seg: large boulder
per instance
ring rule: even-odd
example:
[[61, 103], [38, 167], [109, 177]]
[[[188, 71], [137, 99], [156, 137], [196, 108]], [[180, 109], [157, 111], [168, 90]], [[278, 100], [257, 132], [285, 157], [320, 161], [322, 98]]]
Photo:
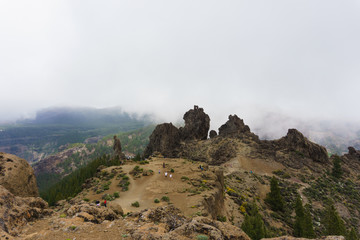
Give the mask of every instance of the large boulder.
[[303, 156], [303, 157], [312, 159], [313, 161], [321, 163], [325, 163], [329, 162], [329, 160], [326, 148], [310, 141], [305, 137], [302, 133], [295, 129], [289, 129], [287, 135], [278, 140], [277, 141], [277, 145], [278, 144], [280, 148], [295, 152], [299, 155]]
[[210, 127], [210, 117], [204, 112], [203, 108], [199, 108], [199, 107], [195, 105], [194, 107], [195, 108], [190, 110], [184, 114], [183, 118], [185, 122], [185, 126], [182, 128], [180, 128], [181, 135], [181, 139], [186, 141], [187, 140], [206, 140], [208, 136], [208, 132]]
[[34, 174], [34, 171], [27, 161], [14, 155], [0, 152], [0, 184], [10, 192], [16, 196], [29, 197], [35, 197], [39, 196], [38, 188], [37, 187], [36, 178]]
[[26, 225], [29, 222], [45, 216], [49, 215], [53, 212], [51, 210], [47, 209], [48, 205], [44, 200], [38, 197], [20, 197], [16, 196], [9, 191], [7, 189], [0, 185], [0, 230], [1, 230], [12, 235], [15, 235], [19, 233], [19, 227]]
[[149, 140], [150, 140], [148, 145], [146, 149], [145, 148], [144, 156], [147, 157], [154, 153], [154, 152], [158, 152], [160, 153], [165, 157], [175, 157], [177, 154], [177, 148], [179, 147], [180, 143], [180, 134], [179, 129], [172, 125], [172, 123], [164, 123], [162, 124], [156, 126], [156, 127], [150, 136]]

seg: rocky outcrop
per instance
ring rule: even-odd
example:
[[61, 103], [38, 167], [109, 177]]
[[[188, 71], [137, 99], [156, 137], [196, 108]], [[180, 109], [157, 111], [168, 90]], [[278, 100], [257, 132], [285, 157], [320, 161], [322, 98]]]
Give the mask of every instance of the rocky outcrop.
[[185, 126], [184, 127], [179, 129], [181, 134], [181, 139], [185, 141], [188, 140], [206, 140], [208, 136], [208, 132], [210, 127], [210, 119], [208, 115], [204, 112], [203, 108], [199, 108], [199, 107], [195, 105], [194, 107], [195, 108], [190, 110], [184, 114], [183, 118], [185, 122]]
[[121, 143], [119, 137], [118, 139], [116, 135], [112, 138], [114, 139], [113, 150], [114, 150], [115, 156], [117, 156], [121, 159], [125, 159], [125, 156], [123, 152], [122, 154], [122, 148]]
[[95, 223], [100, 223], [104, 221], [105, 220], [114, 220], [120, 218], [119, 214], [121, 214], [121, 211], [115, 212], [112, 208], [102, 207], [96, 206], [96, 205], [92, 203], [87, 203], [81, 202], [78, 204], [76, 204], [69, 207], [65, 212], [68, 216], [76, 216], [84, 219], [84, 221], [87, 221]]
[[200, 235], [207, 235], [208, 239], [231, 240], [251, 240], [241, 229], [230, 224], [224, 223], [204, 217], [196, 217], [190, 220], [186, 218], [181, 214], [180, 210], [171, 205], [167, 206], [151, 209], [145, 210], [139, 213], [135, 213], [129, 216], [131, 217], [135, 217], [137, 224], [128, 223], [128, 232], [130, 233], [131, 239], [135, 239], [139, 240], [144, 239], [167, 239], [172, 240], [195, 239]]
[[281, 139], [274, 141], [278, 145], [278, 149], [283, 149], [294, 152], [300, 156], [304, 158], [309, 158], [315, 162], [324, 163], [328, 163], [329, 161], [327, 150], [323, 147], [308, 140], [302, 133], [295, 129], [289, 129], [287, 135]]
[[206, 114], [202, 108], [198, 108], [198, 106], [194, 106], [194, 108], [185, 113], [183, 118], [185, 121], [185, 126], [179, 129], [172, 125], [172, 123], [164, 123], [157, 126], [151, 135], [149, 143], [147, 147], [144, 152], [144, 156], [147, 157], [156, 152], [160, 153], [165, 157], [177, 157], [179, 152], [180, 143], [183, 141], [187, 142], [193, 140], [206, 140], [207, 138], [210, 125], [210, 117]]
[[0, 184], [10, 192], [16, 196], [29, 197], [36, 197], [39, 195], [35, 176], [34, 171], [28, 163], [27, 161], [14, 155], [9, 154], [0, 152]]
[[236, 227], [230, 224], [217, 221], [204, 217], [195, 217], [189, 222], [183, 225], [176, 229], [172, 233], [173, 235], [184, 236], [188, 237], [191, 239], [196, 239], [197, 236], [201, 234], [206, 234], [210, 239], [237, 240], [251, 240], [243, 231]]
[[177, 148], [179, 147], [180, 143], [180, 134], [179, 129], [172, 125], [172, 123], [164, 123], [162, 124], [156, 126], [156, 127], [150, 136], [149, 140], [149, 144], [145, 150], [144, 155], [146, 158], [155, 152], [160, 152], [163, 156], [168, 157], [175, 157], [177, 154]]
[[217, 132], [215, 130], [211, 130], [209, 134], [209, 137], [212, 138], [216, 137], [217, 136]]
[[16, 196], [2, 186], [0, 186], [0, 227], [3, 231], [12, 235], [16, 235], [19, 231], [19, 227], [26, 225], [29, 222], [34, 220], [51, 214], [52, 212], [51, 210], [47, 209], [48, 205], [44, 200], [38, 197], [20, 197]]
[[228, 121], [219, 128], [219, 136], [226, 137], [248, 138], [252, 138], [253, 140], [257, 141], [259, 140], [258, 136], [257, 136], [251, 132], [249, 126], [244, 124], [244, 121], [241, 119], [236, 115], [229, 115], [228, 120]]

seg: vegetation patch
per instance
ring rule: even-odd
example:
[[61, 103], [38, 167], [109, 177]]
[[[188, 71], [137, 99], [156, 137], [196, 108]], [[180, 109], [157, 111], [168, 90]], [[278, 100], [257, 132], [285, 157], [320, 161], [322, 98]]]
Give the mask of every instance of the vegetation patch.
[[167, 196], [164, 196], [160, 199], [165, 202], [169, 202], [170, 200], [171, 199]]

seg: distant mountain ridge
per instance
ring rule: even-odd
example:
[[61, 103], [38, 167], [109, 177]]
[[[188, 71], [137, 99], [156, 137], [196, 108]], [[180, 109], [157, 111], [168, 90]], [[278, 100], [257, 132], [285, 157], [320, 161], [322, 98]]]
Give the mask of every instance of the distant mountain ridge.
[[79, 124], [83, 124], [87, 126], [95, 126], [103, 124], [117, 124], [120, 122], [131, 122], [135, 120], [142, 121], [148, 121], [149, 116], [145, 116], [141, 117], [135, 114], [130, 114], [124, 111], [120, 108], [106, 108], [102, 109], [90, 108], [77, 108], [59, 107], [54, 108], [50, 108], [41, 110], [36, 113], [36, 117], [33, 119], [28, 119], [19, 121], [19, 123], [36, 124], [72, 124], [76, 125]]
[[96, 109], [94, 108], [49, 108], [38, 112], [35, 119], [28, 119], [19, 121], [15, 124], [7, 125], [1, 127], [0, 138], [0, 151], [7, 152], [24, 158], [29, 162], [35, 162], [40, 160], [51, 154], [58, 152], [60, 146], [73, 143], [82, 143], [87, 139], [93, 137], [105, 136], [114, 133], [131, 131], [141, 128], [150, 124], [150, 116], [138, 116], [123, 111], [119, 108]]

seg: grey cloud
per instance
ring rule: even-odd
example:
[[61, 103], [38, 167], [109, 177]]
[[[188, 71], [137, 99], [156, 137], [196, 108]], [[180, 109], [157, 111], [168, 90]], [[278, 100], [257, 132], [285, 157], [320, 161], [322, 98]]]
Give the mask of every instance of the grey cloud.
[[214, 129], [227, 120], [227, 115], [236, 113], [247, 122], [256, 124], [258, 118], [264, 116], [264, 112], [276, 111], [295, 118], [308, 119], [330, 119], [360, 121], [360, 115], [357, 109], [360, 71], [360, 26], [359, 3], [355, 1], [238, 1], [165, 1], [33, 1], [4, 1], [0, 3], [0, 79], [1, 83], [0, 106], [0, 119], [7, 120], [31, 114], [38, 109], [53, 106], [83, 106], [104, 107], [119, 106], [128, 111], [145, 113], [154, 112], [162, 119], [175, 122], [194, 104], [200, 105], [211, 115]]

